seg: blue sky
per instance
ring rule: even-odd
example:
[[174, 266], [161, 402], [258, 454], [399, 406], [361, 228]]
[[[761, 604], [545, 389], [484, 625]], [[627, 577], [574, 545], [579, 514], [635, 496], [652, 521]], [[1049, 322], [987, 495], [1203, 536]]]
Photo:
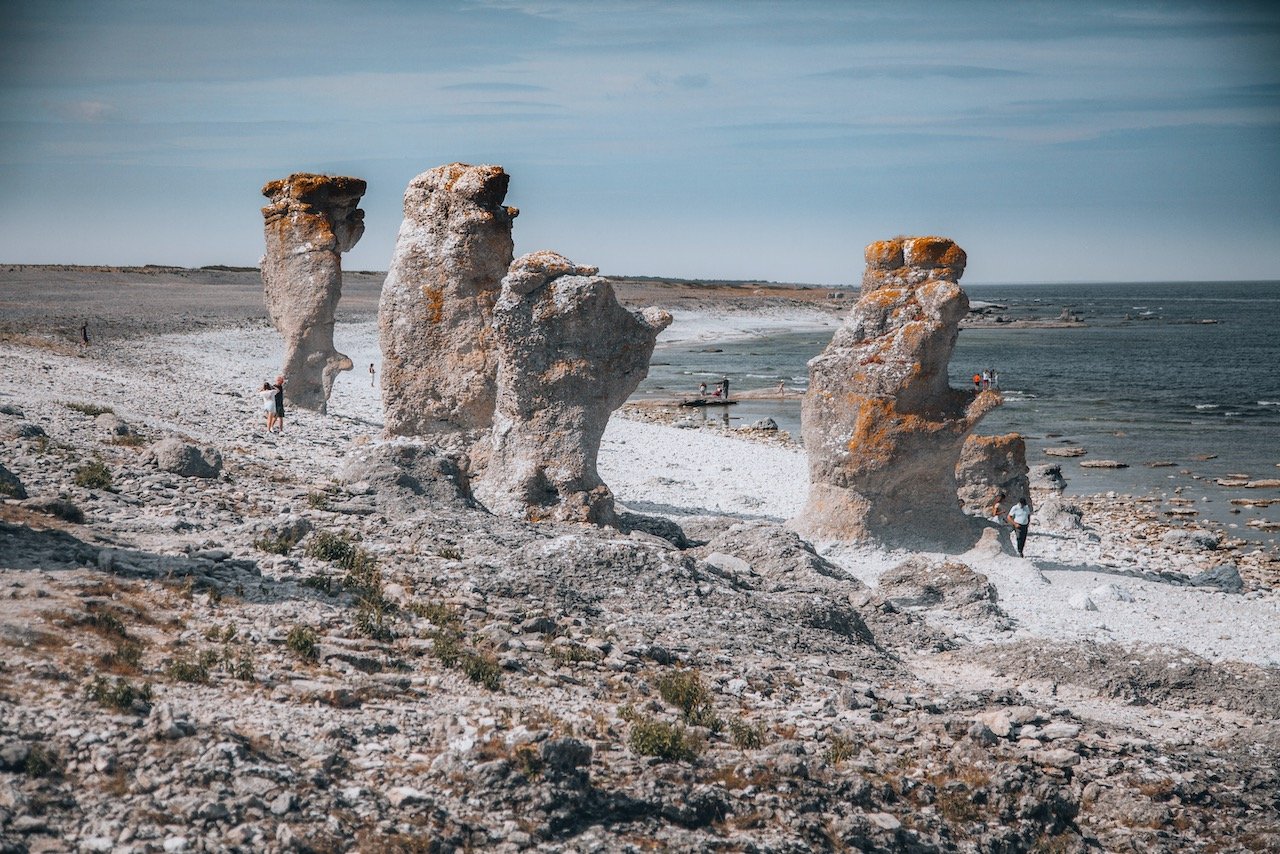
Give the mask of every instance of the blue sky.
[[455, 160], [502, 164], [513, 177], [507, 202], [522, 209], [515, 226], [517, 253], [548, 247], [607, 273], [742, 278], [839, 284], [860, 279], [864, 244], [898, 234], [942, 234], [969, 251], [969, 282], [1280, 279], [1280, 12], [1243, 2], [699, 2], [484, 0], [480, 2], [136, 0], [6, 2], [0, 40], [0, 262], [254, 264], [263, 250], [260, 185], [298, 170], [366, 178], [366, 236], [343, 262], [347, 269], [385, 269], [393, 251], [405, 185], [420, 171]]

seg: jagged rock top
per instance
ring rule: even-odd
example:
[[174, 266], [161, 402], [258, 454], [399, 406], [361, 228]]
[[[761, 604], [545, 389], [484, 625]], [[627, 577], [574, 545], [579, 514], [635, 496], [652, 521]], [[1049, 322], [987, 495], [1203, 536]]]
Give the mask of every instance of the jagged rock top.
[[911, 287], [931, 279], [958, 282], [964, 272], [967, 260], [966, 253], [951, 239], [936, 236], [910, 237], [899, 236], [888, 240], [873, 242], [867, 246], [864, 253], [866, 264], [861, 292], [862, 296], [884, 287]]
[[467, 199], [483, 209], [513, 219], [519, 214], [518, 208], [502, 205], [508, 189], [510, 177], [500, 165], [473, 165], [455, 162], [432, 168], [416, 176], [407, 187], [404, 199], [404, 209], [407, 216], [417, 218], [417, 212], [424, 209], [426, 196], [439, 191]]
[[273, 221], [294, 214], [312, 215], [326, 218], [330, 224], [337, 242], [336, 251], [347, 252], [358, 242], [364, 231], [364, 211], [357, 207], [367, 188], [367, 182], [360, 178], [341, 176], [329, 176], [310, 173], [295, 173], [285, 178], [271, 181], [263, 186], [261, 193], [271, 201], [262, 210], [267, 228], [271, 227]]

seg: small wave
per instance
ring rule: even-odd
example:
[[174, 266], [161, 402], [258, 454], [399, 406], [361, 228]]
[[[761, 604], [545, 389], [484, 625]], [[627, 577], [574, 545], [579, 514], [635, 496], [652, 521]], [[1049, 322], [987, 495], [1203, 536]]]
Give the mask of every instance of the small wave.
[[1207, 410], [1216, 409], [1220, 406], [1216, 404], [1197, 404], [1193, 407], [1198, 410]]
[[1272, 401], [1260, 400], [1255, 403], [1260, 406], [1280, 406], [1280, 401]]
[[1227, 411], [1223, 413], [1224, 417], [1236, 417], [1240, 416], [1244, 414], [1243, 412], [1235, 411]]

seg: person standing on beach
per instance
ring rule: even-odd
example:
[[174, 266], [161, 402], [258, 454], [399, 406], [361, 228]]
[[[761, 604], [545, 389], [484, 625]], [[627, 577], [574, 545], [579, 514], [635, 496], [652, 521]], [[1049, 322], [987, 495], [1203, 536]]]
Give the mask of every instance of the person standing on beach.
[[1027, 503], [1025, 498], [1020, 498], [1009, 512], [1007, 519], [1015, 527], [1017, 549], [1019, 557], [1023, 555], [1031, 514], [1031, 510]]
[[376, 373], [374, 363], [370, 363], [368, 371], [371, 379], [371, 388], [375, 386], [375, 375]]
[[705, 381], [702, 381], [699, 386], [699, 396], [704, 399], [707, 395], [707, 385]]
[[975, 373], [973, 376], [974, 389], [976, 393], [981, 391], [981, 384], [982, 378], [980, 373]]
[[269, 432], [273, 432], [275, 421], [275, 388], [268, 382], [264, 382], [262, 388], [258, 393], [261, 401], [266, 420], [266, 427]]
[[989, 369], [983, 371], [981, 375], [981, 386], [984, 391], [991, 387], [991, 373]]
[[785, 385], [784, 381], [780, 379], [778, 382], [776, 391], [780, 395], [785, 396]]
[[999, 372], [993, 369], [991, 372], [991, 387], [997, 390], [1000, 388], [999, 383]]
[[284, 386], [284, 376], [277, 376], [274, 388], [274, 407], [277, 425], [277, 432], [283, 433], [285, 418], [283, 384]]
[[729, 400], [729, 380], [727, 376], [722, 378], [721, 385], [723, 392], [723, 397], [726, 402]]
[[88, 326], [87, 321], [83, 323], [81, 330], [81, 335], [82, 339], [81, 341], [82, 347], [88, 347], [89, 345]]

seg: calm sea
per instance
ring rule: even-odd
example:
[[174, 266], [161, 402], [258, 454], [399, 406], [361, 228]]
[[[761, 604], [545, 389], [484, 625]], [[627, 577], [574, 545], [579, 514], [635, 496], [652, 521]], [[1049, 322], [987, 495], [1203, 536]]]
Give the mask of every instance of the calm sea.
[[[1149, 494], [1193, 499], [1202, 515], [1233, 527], [1233, 533], [1274, 545], [1277, 535], [1246, 528], [1250, 519], [1280, 520], [1280, 508], [1232, 508], [1229, 498], [1280, 498], [1280, 490], [1219, 487], [1215, 480], [1241, 474], [1257, 480], [1280, 477], [1280, 282], [965, 286], [972, 300], [999, 304], [999, 314], [1014, 319], [1055, 319], [1065, 307], [1085, 321], [1084, 329], [962, 329], [951, 364], [952, 386], [968, 387], [973, 373], [989, 367], [998, 371], [1007, 403], [986, 417], [978, 431], [989, 434], [1016, 431], [1027, 437], [1029, 463], [1045, 462], [1044, 447], [1071, 443], [1086, 448], [1086, 457], [1061, 460], [1072, 492]], [[826, 346], [832, 330], [787, 332], [754, 339], [659, 345], [650, 374], [636, 396], [663, 396], [693, 392], [699, 382], [729, 375], [732, 389], [772, 387], [780, 379], [797, 392], [807, 385], [806, 362]], [[799, 400], [753, 401], [708, 414], [741, 426], [768, 415], [799, 439]], [[1079, 461], [1110, 458], [1130, 464], [1125, 470], [1081, 469]], [[1174, 462], [1174, 467], [1149, 467], [1156, 461]]]

